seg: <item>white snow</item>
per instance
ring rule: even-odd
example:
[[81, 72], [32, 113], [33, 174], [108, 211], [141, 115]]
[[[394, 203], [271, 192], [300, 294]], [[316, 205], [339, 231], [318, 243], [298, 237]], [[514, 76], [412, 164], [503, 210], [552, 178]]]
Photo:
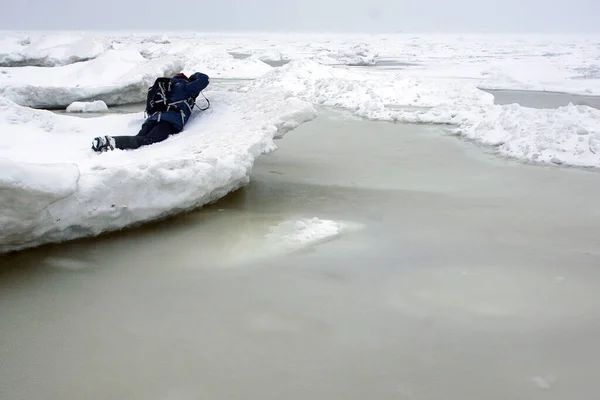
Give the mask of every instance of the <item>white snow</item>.
[[287, 220], [271, 227], [266, 235], [268, 246], [272, 252], [283, 253], [287, 253], [297, 251], [307, 247], [315, 245], [338, 236], [344, 231], [345, 227], [343, 223], [331, 220], [323, 220], [316, 217], [307, 219], [291, 220]]
[[22, 107], [0, 97], [0, 132], [5, 132], [0, 143], [0, 252], [96, 234], [125, 227], [138, 222], [147, 221], [214, 201], [247, 183], [254, 160], [261, 154], [276, 149], [272, 139], [317, 116], [311, 105], [273, 90], [262, 90], [241, 95], [236, 93], [209, 93], [213, 107], [203, 115], [199, 110], [184, 131], [159, 144], [132, 151], [117, 151], [100, 154], [93, 153], [90, 148], [92, 137], [103, 134], [135, 134], [143, 121], [142, 113], [130, 115], [111, 115], [90, 119], [81, 119]]
[[144, 100], [147, 89], [157, 76], [170, 75], [182, 70], [183, 64], [172, 56], [154, 60], [147, 60], [139, 52], [124, 50], [109, 50], [93, 60], [59, 67], [39, 67], [31, 66], [0, 69], [0, 95], [8, 98], [21, 105], [42, 108], [64, 108], [76, 101], [86, 101], [101, 100], [110, 105], [140, 102]]
[[100, 101], [84, 102], [75, 102], [71, 104], [67, 107], [66, 111], [70, 113], [87, 113], [89, 112], [94, 113], [107, 112], [109, 111], [108, 107], [104, 101], [98, 100]]

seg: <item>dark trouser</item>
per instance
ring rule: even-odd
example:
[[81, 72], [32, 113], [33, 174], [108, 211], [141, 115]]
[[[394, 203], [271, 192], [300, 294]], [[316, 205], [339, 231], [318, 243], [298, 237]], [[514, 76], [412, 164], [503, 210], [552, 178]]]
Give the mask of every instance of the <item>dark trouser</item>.
[[119, 149], [136, 149], [142, 146], [160, 142], [165, 140], [172, 134], [176, 133], [175, 127], [170, 123], [166, 121], [146, 121], [139, 132], [136, 136], [115, 136], [115, 147]]

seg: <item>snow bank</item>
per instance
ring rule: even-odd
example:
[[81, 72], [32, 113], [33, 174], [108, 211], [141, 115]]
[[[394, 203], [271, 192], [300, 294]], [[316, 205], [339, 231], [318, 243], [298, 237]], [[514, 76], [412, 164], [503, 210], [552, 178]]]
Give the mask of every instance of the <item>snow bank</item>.
[[109, 111], [108, 107], [105, 102], [101, 101], [94, 101], [92, 102], [75, 102], [69, 105], [66, 110], [69, 113], [85, 113], [89, 112], [96, 113], [107, 112]]
[[378, 74], [372, 75], [365, 71], [360, 72], [338, 69], [323, 65], [311, 60], [297, 60], [279, 68], [249, 84], [247, 88], [266, 87], [277, 87], [316, 104], [346, 108], [363, 117], [378, 119], [389, 117], [390, 107], [397, 106], [420, 107], [433, 107], [451, 104], [493, 104], [493, 95], [482, 91], [469, 82], [446, 79], [434, 79], [407, 77], [397, 74], [388, 75], [385, 80]]
[[529, 162], [561, 164], [585, 167], [600, 167], [600, 110], [585, 106], [570, 105], [556, 109], [535, 109], [523, 107], [516, 104], [500, 106], [496, 105], [475, 105], [447, 106], [437, 107], [427, 110], [395, 110], [379, 116], [385, 119], [397, 122], [445, 124], [452, 126], [451, 132], [482, 144], [492, 146], [502, 155]]
[[90, 148], [92, 137], [102, 134], [136, 134], [143, 120], [142, 114], [126, 115], [111, 115], [90, 119], [75, 118], [22, 107], [0, 97], [0, 131], [10, 132], [0, 146], [0, 157], [3, 163], [0, 169], [0, 252], [97, 234], [194, 208], [216, 200], [247, 183], [255, 157], [275, 149], [273, 137], [282, 135], [316, 116], [316, 112], [310, 104], [285, 95], [276, 90], [261, 90], [245, 94], [233, 93], [210, 93], [212, 108], [205, 113], [195, 110], [195, 116], [186, 127], [185, 131], [161, 143], [132, 151], [117, 151], [100, 154], [93, 153]]
[[78, 35], [67, 34], [51, 34], [32, 38], [12, 38], [0, 43], [0, 67], [9, 67], [30, 66], [49, 67], [60, 66], [82, 61], [90, 60], [99, 56], [104, 52], [104, 46], [95, 39]]
[[500, 153], [507, 156], [528, 161], [591, 167], [600, 167], [600, 110], [584, 106], [575, 106], [571, 105], [554, 110], [544, 109], [531, 109], [512, 104], [507, 106], [495, 106], [478, 115], [474, 115], [469, 118], [472, 122], [462, 123], [459, 129], [460, 134], [484, 144], [496, 146]]
[[342, 223], [330, 220], [322, 220], [315, 217], [310, 219], [294, 220], [288, 220], [271, 227], [266, 237], [268, 245], [267, 246], [272, 252], [283, 253], [287, 253], [297, 251], [307, 247], [315, 245], [331, 239], [341, 234], [346, 226]]
[[452, 79], [404, 77], [401, 73], [389, 76], [388, 80], [381, 79], [381, 75], [359, 74], [353, 72], [320, 65], [311, 61], [303, 60], [293, 62], [262, 77], [247, 86], [248, 89], [258, 87], [275, 87], [313, 103], [344, 108], [361, 117], [398, 122], [448, 124], [454, 126], [454, 132], [483, 144], [495, 146], [501, 154], [523, 160], [545, 163], [600, 167], [600, 111], [586, 106], [570, 106], [552, 110], [531, 109], [515, 105], [499, 106], [493, 104], [493, 96], [478, 89], [472, 81]]
[[33, 67], [7, 68], [0, 72], [0, 95], [10, 99], [21, 105], [39, 108], [64, 108], [76, 101], [89, 101], [100, 100], [110, 105], [133, 103], [144, 101], [147, 90], [157, 76], [171, 75], [181, 70], [183, 66], [177, 59], [166, 57], [154, 60], [146, 60], [139, 52], [123, 50], [110, 50], [93, 60], [55, 68]]

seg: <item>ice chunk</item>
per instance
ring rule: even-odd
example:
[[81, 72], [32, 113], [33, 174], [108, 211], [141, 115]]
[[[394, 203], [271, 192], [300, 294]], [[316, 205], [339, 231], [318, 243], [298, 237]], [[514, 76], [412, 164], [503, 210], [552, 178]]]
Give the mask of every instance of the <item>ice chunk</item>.
[[70, 113], [84, 113], [91, 112], [95, 113], [108, 112], [108, 108], [105, 102], [98, 100], [100, 101], [86, 102], [75, 102], [71, 104], [67, 107], [66, 111]]
[[[79, 170], [75, 164], [31, 164], [15, 162], [5, 158], [0, 158], [0, 247], [9, 247], [13, 244], [19, 244], [23, 235], [45, 226], [50, 226], [55, 222], [48, 209], [50, 205], [75, 193], [79, 176]], [[30, 145], [26, 143], [22, 145]]]

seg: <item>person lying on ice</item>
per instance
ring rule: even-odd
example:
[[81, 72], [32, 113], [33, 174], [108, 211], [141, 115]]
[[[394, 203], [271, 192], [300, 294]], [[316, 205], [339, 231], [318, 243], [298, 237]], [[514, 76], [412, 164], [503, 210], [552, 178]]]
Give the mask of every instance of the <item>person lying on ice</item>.
[[191, 116], [197, 97], [209, 84], [209, 77], [203, 73], [197, 72], [188, 78], [185, 74], [179, 73], [170, 78], [157, 78], [154, 84], [148, 91], [146, 110], [147, 118], [136, 136], [103, 136], [94, 138], [92, 145], [92, 150], [99, 152], [117, 149], [136, 149], [140, 147], [163, 141], [173, 134], [181, 132]]

